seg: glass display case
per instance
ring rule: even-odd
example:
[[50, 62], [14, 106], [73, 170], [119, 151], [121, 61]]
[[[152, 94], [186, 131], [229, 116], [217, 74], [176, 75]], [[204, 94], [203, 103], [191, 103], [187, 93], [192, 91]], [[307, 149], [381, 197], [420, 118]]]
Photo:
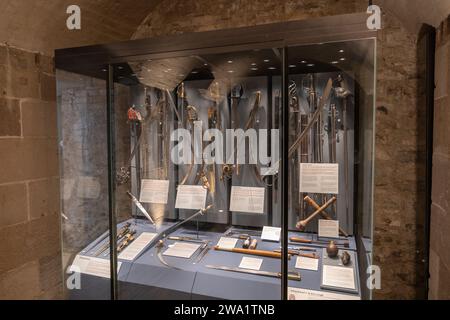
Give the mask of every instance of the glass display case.
[[132, 41], [109, 45], [56, 50], [60, 144], [63, 251], [67, 298], [76, 299], [353, 299], [370, 298], [370, 291], [366, 286], [367, 269], [371, 262], [375, 76], [375, 35], [365, 27], [366, 15], [348, 15], [327, 18]]

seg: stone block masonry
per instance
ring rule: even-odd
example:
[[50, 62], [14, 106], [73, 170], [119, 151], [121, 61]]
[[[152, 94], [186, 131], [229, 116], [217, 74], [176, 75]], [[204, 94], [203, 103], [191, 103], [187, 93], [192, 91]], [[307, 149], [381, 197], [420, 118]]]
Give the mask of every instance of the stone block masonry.
[[43, 299], [60, 298], [62, 289], [61, 276], [59, 192], [59, 177], [57, 140], [55, 71], [52, 58], [40, 54], [6, 46], [0, 46], [0, 133], [0, 257], [0, 299]]

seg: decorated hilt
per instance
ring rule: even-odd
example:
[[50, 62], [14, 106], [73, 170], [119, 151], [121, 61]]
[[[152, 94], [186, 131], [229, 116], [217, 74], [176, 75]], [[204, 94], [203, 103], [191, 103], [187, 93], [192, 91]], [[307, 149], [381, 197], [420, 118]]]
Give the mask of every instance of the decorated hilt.
[[193, 106], [192, 105], [188, 105], [186, 108], [187, 112], [187, 118], [190, 123], [194, 123], [193, 122], [198, 120], [198, 113], [197, 109]]
[[142, 122], [143, 120], [143, 118], [140, 112], [136, 109], [135, 105], [134, 105], [130, 107], [127, 112], [128, 121], [133, 122]]
[[288, 87], [289, 99], [289, 105], [292, 110], [292, 112], [298, 112], [300, 111], [299, 104], [297, 88], [297, 85], [295, 81], [291, 80]]

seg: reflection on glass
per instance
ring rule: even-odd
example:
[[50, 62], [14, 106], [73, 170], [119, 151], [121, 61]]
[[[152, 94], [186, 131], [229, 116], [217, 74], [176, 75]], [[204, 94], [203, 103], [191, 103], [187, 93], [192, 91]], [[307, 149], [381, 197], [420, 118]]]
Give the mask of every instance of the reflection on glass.
[[[281, 62], [279, 49], [208, 54], [124, 63], [114, 65], [117, 156], [117, 207], [123, 208], [118, 214], [129, 213], [120, 217], [120, 225], [130, 222], [134, 240], [124, 244], [118, 255], [119, 261], [131, 264], [146, 274], [145, 285], [149, 288], [146, 298], [158, 299], [156, 292], [165, 291], [168, 298], [212, 297], [225, 299], [240, 298], [280, 299], [280, 222], [278, 210], [272, 207], [272, 198], [279, 199], [272, 187], [275, 170], [271, 170], [271, 154], [278, 155], [279, 134], [272, 135], [270, 130], [278, 127], [281, 104], [280, 85]], [[127, 272], [118, 274], [120, 295], [124, 299], [128, 297], [130, 287], [143, 285], [140, 275]], [[275, 242], [261, 240], [263, 226], [274, 226]], [[257, 287], [261, 285], [269, 287], [263, 294]], [[292, 281], [298, 281], [296, 274], [292, 273]]]
[[106, 141], [106, 85], [104, 81], [58, 70], [57, 74], [58, 82], [58, 88], [61, 190], [62, 232], [62, 250], [65, 281], [64, 291], [67, 298], [74, 299], [110, 299], [110, 279], [108, 216], [108, 188], [107, 179], [108, 175]]

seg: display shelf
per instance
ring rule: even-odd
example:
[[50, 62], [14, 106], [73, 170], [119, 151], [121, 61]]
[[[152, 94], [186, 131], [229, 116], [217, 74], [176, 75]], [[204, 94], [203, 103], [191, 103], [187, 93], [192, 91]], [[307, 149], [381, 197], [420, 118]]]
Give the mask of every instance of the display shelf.
[[[164, 260], [174, 268], [166, 267], [158, 260], [156, 247], [144, 250], [138, 258], [131, 262], [120, 259], [119, 284], [121, 288], [121, 297], [125, 299], [142, 299], [158, 297], [162, 299], [260, 299], [267, 300], [281, 298], [280, 279], [248, 274], [210, 269], [205, 265], [216, 265], [232, 267], [238, 267], [244, 256], [262, 259], [261, 270], [267, 271], [280, 272], [280, 259], [254, 256], [244, 254], [218, 251], [212, 248], [226, 233], [199, 231], [198, 238], [202, 240], [209, 240], [211, 248], [199, 263], [195, 263], [196, 255], [189, 259], [165, 256]], [[314, 271], [295, 268], [296, 256], [292, 256], [289, 262], [289, 270], [299, 272], [302, 277], [301, 281], [289, 280], [289, 287], [342, 293], [346, 290], [321, 290], [321, 279], [323, 255], [323, 246], [311, 244], [300, 245], [316, 249], [315, 253], [319, 255], [318, 271]], [[71, 298], [84, 299], [90, 299], [94, 297], [92, 292], [96, 292], [101, 298], [105, 293], [94, 288], [101, 288], [108, 279], [96, 277], [90, 275], [83, 275], [82, 281], [83, 285], [82, 292], [78, 292]], [[146, 221], [139, 219], [131, 219], [118, 225], [118, 229], [128, 222], [137, 231], [136, 238], [143, 232], [156, 232], [155, 227]], [[280, 242], [262, 241], [260, 237], [254, 236], [258, 241], [257, 249], [272, 251], [280, 248]], [[190, 228], [180, 228], [170, 236], [192, 236], [197, 234], [194, 225]], [[297, 236], [313, 240], [318, 237], [313, 234], [290, 231], [289, 236]], [[355, 252], [355, 237], [348, 237], [349, 246], [346, 250]], [[160, 232], [170, 227], [173, 223], [166, 223], [157, 230]], [[92, 257], [97, 245], [87, 253], [81, 255]], [[359, 297], [360, 293], [358, 276], [357, 277], [357, 293], [352, 296]], [[240, 249], [244, 240], [238, 239], [235, 247]], [[358, 261], [355, 259], [354, 264], [355, 274], [358, 275]], [[166, 246], [173, 244], [177, 240], [167, 240]], [[253, 230], [237, 229], [241, 231], [255, 232]]]

